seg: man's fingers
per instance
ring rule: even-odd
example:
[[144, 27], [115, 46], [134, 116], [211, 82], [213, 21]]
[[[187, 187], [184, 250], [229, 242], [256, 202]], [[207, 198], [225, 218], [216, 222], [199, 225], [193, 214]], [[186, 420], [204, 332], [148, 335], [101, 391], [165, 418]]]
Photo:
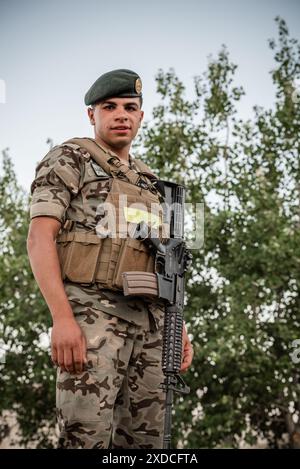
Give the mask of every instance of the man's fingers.
[[87, 346], [86, 339], [83, 333], [82, 335], [82, 357], [83, 363], [87, 364]]
[[64, 366], [66, 370], [70, 373], [74, 373], [73, 355], [72, 350], [70, 347], [65, 347], [64, 350]]
[[57, 366], [57, 350], [55, 346], [51, 345], [51, 358], [54, 365]]
[[81, 373], [83, 370], [83, 358], [82, 347], [81, 343], [77, 345], [79, 346], [74, 347], [73, 350], [73, 358], [75, 373]]
[[57, 351], [57, 363], [61, 370], [62, 371], [67, 371], [64, 365], [64, 349], [61, 347], [59, 347]]
[[191, 345], [188, 346], [190, 347], [186, 347], [183, 353], [183, 357], [180, 371], [183, 372], [187, 371], [187, 370], [191, 365], [193, 357], [193, 349]]

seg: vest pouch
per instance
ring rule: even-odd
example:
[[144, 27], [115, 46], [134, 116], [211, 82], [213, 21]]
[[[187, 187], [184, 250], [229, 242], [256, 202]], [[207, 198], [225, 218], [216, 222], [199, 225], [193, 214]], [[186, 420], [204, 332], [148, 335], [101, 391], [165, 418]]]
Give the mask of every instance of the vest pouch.
[[123, 290], [123, 282], [122, 273], [132, 271], [150, 272], [154, 272], [154, 259], [150, 254], [148, 249], [143, 242], [132, 238], [125, 238], [127, 239], [122, 239], [122, 243], [115, 269], [112, 285], [114, 287]]
[[98, 260], [100, 255], [102, 243], [102, 239], [95, 234], [80, 232], [69, 232], [59, 235], [56, 240], [58, 256], [59, 258], [62, 276], [63, 279], [68, 279], [76, 283], [90, 283], [94, 282], [97, 269]]
[[97, 270], [95, 277], [95, 281], [99, 283], [103, 288], [113, 288], [113, 279], [122, 241], [120, 238], [103, 238], [102, 241], [102, 246], [100, 258], [98, 263]]

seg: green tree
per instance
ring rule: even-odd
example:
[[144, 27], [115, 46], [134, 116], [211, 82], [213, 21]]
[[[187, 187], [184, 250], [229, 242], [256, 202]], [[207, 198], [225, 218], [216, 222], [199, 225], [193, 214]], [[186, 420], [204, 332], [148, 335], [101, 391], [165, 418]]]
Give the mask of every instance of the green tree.
[[0, 279], [0, 343], [6, 351], [5, 363], [0, 364], [1, 375], [0, 384], [0, 408], [1, 416], [0, 433], [1, 439], [8, 435], [11, 429], [5, 417], [7, 411], [16, 416], [17, 427], [19, 428], [19, 444], [25, 446], [51, 447], [51, 432], [49, 428], [54, 428], [55, 422], [54, 395], [54, 371], [50, 364], [48, 349], [42, 344], [47, 342], [48, 331], [50, 326], [50, 317], [32, 274], [27, 256], [26, 245], [29, 218], [28, 213], [28, 197], [18, 184], [11, 160], [6, 149], [3, 153], [3, 174], [0, 180], [0, 252], [1, 256]]
[[196, 354], [192, 368], [186, 378], [192, 390], [188, 398], [178, 398], [174, 426], [177, 441], [187, 447], [237, 447], [242, 440], [254, 445], [260, 436], [268, 441], [270, 447], [284, 445], [284, 433], [289, 437], [287, 445], [295, 447], [299, 446], [300, 428], [295, 422], [299, 416], [299, 366], [290, 359], [292, 341], [299, 338], [299, 271], [300, 253], [299, 214], [299, 105], [295, 84], [299, 78], [300, 51], [297, 41], [289, 38], [287, 27], [283, 19], [277, 18], [279, 42], [270, 41], [270, 47], [275, 53], [275, 66], [272, 76], [276, 91], [276, 100], [273, 109], [254, 108], [253, 118], [245, 122], [238, 118], [237, 104], [244, 93], [243, 88], [234, 86], [235, 65], [230, 62], [227, 50], [224, 46], [216, 59], [210, 58], [207, 72], [195, 79], [195, 98], [191, 102], [184, 98], [184, 86], [172, 69], [165, 74], [161, 69], [156, 77], [161, 103], [153, 110], [153, 123], [145, 125], [142, 139], [145, 160], [156, 166], [160, 175], [183, 182], [187, 187], [188, 201], [205, 203], [205, 242], [203, 248], [193, 252], [193, 265], [188, 284], [188, 301], [185, 316], [192, 332]]

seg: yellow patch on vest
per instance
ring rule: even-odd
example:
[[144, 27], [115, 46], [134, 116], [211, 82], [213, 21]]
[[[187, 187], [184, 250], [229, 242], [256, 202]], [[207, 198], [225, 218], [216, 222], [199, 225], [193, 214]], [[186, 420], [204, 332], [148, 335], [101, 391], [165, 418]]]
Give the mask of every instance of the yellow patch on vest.
[[158, 215], [148, 211], [132, 207], [123, 207], [124, 209], [124, 216], [126, 221], [130, 223], [135, 223], [137, 224], [143, 221], [154, 228], [158, 228], [161, 224], [161, 219]]

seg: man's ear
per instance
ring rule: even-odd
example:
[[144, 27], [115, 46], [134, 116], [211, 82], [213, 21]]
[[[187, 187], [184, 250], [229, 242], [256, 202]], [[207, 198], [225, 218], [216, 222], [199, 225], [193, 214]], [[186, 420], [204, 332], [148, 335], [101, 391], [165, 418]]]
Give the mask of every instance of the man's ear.
[[90, 107], [87, 110], [89, 118], [91, 125], [95, 125], [94, 113], [94, 109]]
[[144, 111], [141, 111], [140, 121], [139, 124], [139, 128], [141, 126], [143, 118], [144, 118]]

